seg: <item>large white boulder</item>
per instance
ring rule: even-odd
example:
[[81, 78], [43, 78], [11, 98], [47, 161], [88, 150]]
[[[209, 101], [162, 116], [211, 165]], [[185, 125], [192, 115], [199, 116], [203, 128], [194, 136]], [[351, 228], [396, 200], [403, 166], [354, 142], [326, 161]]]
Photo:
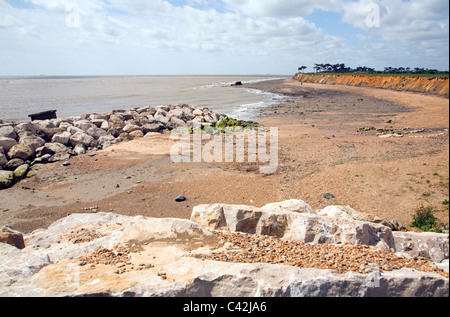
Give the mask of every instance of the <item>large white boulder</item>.
[[4, 137], [0, 137], [0, 147], [2, 147], [3, 148], [5, 153], [6, 153], [14, 146], [18, 144], [18, 143], [15, 139]]
[[405, 269], [374, 274], [363, 274], [355, 273], [337, 274], [330, 270], [310, 269], [284, 265], [257, 263], [249, 264], [213, 261], [197, 256], [203, 254], [207, 255], [216, 250], [229, 250], [233, 248], [223, 243], [216, 235], [198, 224], [187, 220], [175, 219], [156, 219], [140, 217], [129, 217], [106, 213], [91, 214], [75, 214], [56, 222], [46, 230], [25, 236], [26, 248], [21, 251], [11, 245], [0, 243], [0, 296], [27, 297], [103, 296], [170, 297], [360, 297], [407, 297], [411, 296], [448, 297], [449, 281], [441, 275]]
[[64, 132], [58, 133], [53, 136], [52, 141], [54, 143], [59, 143], [64, 145], [68, 145], [70, 140], [71, 134], [70, 132], [66, 131]]
[[18, 138], [18, 137], [15, 131], [13, 126], [6, 125], [4, 126], [0, 126], [0, 137], [4, 137], [13, 139], [17, 140]]
[[90, 147], [89, 146], [92, 141], [94, 141], [94, 137], [82, 132], [78, 132], [76, 133], [70, 137], [70, 144], [75, 147], [76, 145], [81, 144], [86, 147]]
[[40, 137], [36, 136], [29, 136], [21, 138], [19, 143], [28, 147], [35, 151], [37, 150], [37, 148], [44, 146], [45, 142], [46, 144], [45, 140]]
[[449, 234], [427, 233], [405, 232], [394, 232], [396, 252], [405, 253], [415, 257], [422, 257], [433, 261], [439, 263], [449, 258]]
[[212, 229], [274, 236], [296, 241], [300, 241], [308, 243], [322, 243], [368, 245], [388, 250], [394, 250], [395, 246], [391, 230], [382, 225], [350, 219], [325, 217], [315, 214], [306, 203], [297, 201], [289, 201], [268, 205], [262, 208], [258, 208], [247, 206], [237, 206], [220, 204], [208, 205], [201, 205], [194, 208], [191, 220]]

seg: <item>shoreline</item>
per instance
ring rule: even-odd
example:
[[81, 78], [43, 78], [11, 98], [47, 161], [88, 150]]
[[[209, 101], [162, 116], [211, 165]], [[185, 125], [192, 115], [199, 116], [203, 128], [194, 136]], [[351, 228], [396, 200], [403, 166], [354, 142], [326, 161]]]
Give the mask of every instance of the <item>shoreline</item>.
[[[25, 78], [8, 79], [0, 77], [0, 96], [6, 96], [0, 99], [0, 120], [7, 121], [28, 121], [28, 114], [52, 110], [57, 110], [59, 118], [66, 118], [94, 112], [101, 113], [111, 112], [115, 109], [136, 107], [155, 106], [167, 104], [188, 104], [203, 107], [208, 107], [212, 110], [217, 111], [227, 107], [237, 108], [246, 103], [259, 102], [260, 98], [242, 91], [237, 91], [227, 88], [238, 80], [245, 82], [254, 82], [276, 78], [273, 76], [150, 76], [68, 77], [46, 77], [33, 79]], [[21, 91], [28, 91], [27, 95], [23, 95]]]
[[[70, 213], [109, 212], [132, 216], [141, 215], [148, 217], [189, 219], [193, 207], [203, 204], [222, 203], [226, 204], [260, 206], [277, 201], [300, 199], [310, 203], [315, 210], [331, 205], [347, 205], [359, 211], [389, 220], [395, 219], [405, 226], [411, 224], [413, 212], [422, 204], [437, 205], [442, 211], [436, 216], [448, 225], [448, 211], [442, 203], [448, 196], [448, 102], [443, 98], [416, 94], [356, 87], [343, 87], [299, 83], [289, 80], [246, 85], [239, 89], [252, 88], [287, 94], [291, 99], [264, 110], [264, 117], [257, 121], [268, 127], [278, 127], [280, 132], [280, 164], [277, 173], [268, 176], [259, 174], [257, 165], [248, 163], [193, 163], [173, 164], [170, 159], [170, 147], [174, 144], [167, 134], [125, 142], [97, 152], [94, 157], [83, 155], [72, 158], [70, 168], [63, 167], [59, 164], [43, 165], [36, 175], [7, 190], [0, 191], [0, 199], [6, 202], [0, 211], [0, 225], [9, 224], [19, 231], [28, 232], [47, 226]], [[424, 129], [421, 133], [409, 133], [397, 138], [380, 138], [374, 130], [355, 132], [360, 128], [367, 127], [384, 128], [390, 124], [396, 129], [410, 128], [407, 132]], [[186, 195], [187, 202], [175, 203], [175, 197]], [[322, 196], [330, 192], [335, 198], [327, 199]]]

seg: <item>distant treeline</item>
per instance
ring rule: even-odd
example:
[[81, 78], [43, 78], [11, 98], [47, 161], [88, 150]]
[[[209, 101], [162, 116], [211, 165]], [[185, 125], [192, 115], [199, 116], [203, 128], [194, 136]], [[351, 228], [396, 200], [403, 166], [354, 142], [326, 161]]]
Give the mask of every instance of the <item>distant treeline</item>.
[[[414, 74], [421, 75], [419, 74], [428, 75], [449, 75], [449, 71], [440, 71], [436, 69], [421, 68], [399, 67], [385, 67], [383, 71], [378, 71], [373, 68], [362, 66], [355, 68], [348, 67], [344, 64], [316, 64], [313, 68], [315, 71], [315, 73], [358, 73], [381, 74]], [[303, 66], [298, 69], [300, 73], [304, 71], [309, 67]]]

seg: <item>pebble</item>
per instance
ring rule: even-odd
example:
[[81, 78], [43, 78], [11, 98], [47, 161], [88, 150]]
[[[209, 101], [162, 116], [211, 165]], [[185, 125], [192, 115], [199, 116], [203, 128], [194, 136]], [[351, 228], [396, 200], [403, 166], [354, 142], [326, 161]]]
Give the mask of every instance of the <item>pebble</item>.
[[180, 196], [176, 198], [175, 201], [178, 202], [183, 202], [187, 200], [188, 199], [184, 196]]
[[68, 162], [65, 162], [61, 165], [65, 167], [67, 166], [70, 166], [71, 164], [71, 163], [67, 161]]

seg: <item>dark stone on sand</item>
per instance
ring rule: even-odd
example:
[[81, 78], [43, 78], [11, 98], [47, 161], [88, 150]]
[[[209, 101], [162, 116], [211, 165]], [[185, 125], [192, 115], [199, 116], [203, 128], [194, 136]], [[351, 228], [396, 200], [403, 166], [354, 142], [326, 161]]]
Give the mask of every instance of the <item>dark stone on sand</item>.
[[187, 200], [185, 196], [184, 197], [183, 195], [178, 197], [174, 200], [177, 202], [183, 202]]

